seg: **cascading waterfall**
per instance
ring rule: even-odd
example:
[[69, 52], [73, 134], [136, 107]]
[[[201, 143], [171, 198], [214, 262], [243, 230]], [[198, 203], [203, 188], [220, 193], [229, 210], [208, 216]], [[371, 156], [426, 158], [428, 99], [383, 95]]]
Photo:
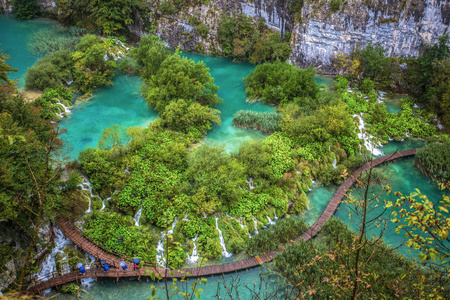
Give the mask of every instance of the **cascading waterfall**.
[[55, 114], [57, 115], [61, 118], [63, 118], [65, 114], [69, 114], [71, 113], [70, 106], [68, 107], [63, 104], [63, 102], [62, 104], [58, 98], [58, 102], [56, 104], [60, 109], [60, 113]]
[[227, 258], [232, 256], [232, 253], [229, 253], [226, 249], [226, 247], [225, 242], [223, 237], [222, 232], [219, 227], [218, 224], [218, 217], [215, 217], [216, 225], [216, 229], [218, 230], [219, 234], [220, 244], [223, 250], [222, 253], [223, 257]]
[[258, 234], [259, 233], [257, 225], [257, 221], [254, 216], [252, 216], [253, 222], [254, 220], [255, 234]]
[[141, 208], [137, 211], [133, 219], [134, 219], [135, 223], [135, 224], [138, 228], [140, 225], [139, 221], [141, 216], [143, 207], [141, 203]]
[[333, 168], [336, 169], [337, 167], [337, 160], [336, 155], [332, 164]]
[[268, 220], [268, 225], [275, 225], [275, 222], [272, 220], [271, 219], [269, 216], [267, 216]]
[[188, 256], [188, 261], [191, 263], [196, 263], [199, 259], [198, 251], [197, 248], [196, 241], [198, 237], [198, 232], [194, 238], [193, 237], [193, 241], [192, 239], [194, 247], [193, 248], [192, 255]]
[[161, 236], [161, 238], [158, 242], [157, 249], [156, 247], [157, 255], [157, 262], [159, 265], [160, 266], [165, 268], [166, 266], [166, 262], [164, 245], [164, 241], [167, 235], [172, 235], [176, 226], [178, 221], [177, 218], [176, 216], [170, 230], [166, 232], [168, 233], [167, 234], [163, 232]]
[[[65, 238], [63, 234], [59, 228], [55, 226], [53, 229], [55, 236], [54, 240], [55, 246], [50, 254], [46, 258], [43, 262], [41, 266], [41, 271], [36, 274], [38, 280], [47, 280], [52, 277], [51, 273], [56, 271], [56, 256], [60, 253], [64, 253], [64, 249], [68, 244], [72, 244], [70, 240]], [[44, 291], [41, 293], [44, 295], [50, 292], [52, 289], [48, 289]], [[70, 268], [66, 270], [61, 273], [64, 274], [70, 272]], [[62, 266], [62, 268], [70, 266], [65, 262]]]
[[254, 185], [253, 178], [249, 177], [250, 178], [246, 179], [246, 181], [249, 186], [250, 190], [253, 190], [255, 186]]
[[[353, 117], [357, 117], [359, 121], [359, 125], [358, 127], [360, 132], [358, 133], [358, 137], [362, 140], [364, 140], [364, 146], [375, 156], [381, 156], [385, 154], [380, 150], [378, 150], [372, 142], [373, 138], [371, 135], [365, 133], [364, 131], [365, 127], [365, 123], [360, 115], [354, 114]], [[377, 145], [381, 147], [381, 144]]]
[[92, 210], [91, 208], [92, 202], [91, 198], [94, 197], [95, 197], [101, 200], [102, 202], [102, 208], [99, 210], [102, 211], [106, 206], [106, 201], [112, 200], [111, 199], [116, 192], [117, 194], [117, 190], [109, 197], [104, 200], [98, 195], [94, 195], [92, 191], [92, 186], [90, 182], [87, 178], [83, 178], [83, 182], [77, 186], [80, 187], [84, 191], [89, 191], [90, 195], [89, 200], [89, 205], [88, 210], [84, 213], [87, 214], [93, 211]]

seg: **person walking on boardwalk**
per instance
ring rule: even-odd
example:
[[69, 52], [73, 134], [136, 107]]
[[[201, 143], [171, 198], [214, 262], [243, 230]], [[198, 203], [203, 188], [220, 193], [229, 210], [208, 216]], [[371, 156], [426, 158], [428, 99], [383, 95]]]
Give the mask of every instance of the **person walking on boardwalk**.
[[133, 261], [133, 270], [138, 270], [139, 268], [138, 266], [140, 262], [140, 259], [138, 258], [134, 258]]
[[109, 267], [105, 260], [101, 260], [101, 262], [100, 262], [104, 271], [107, 272], [109, 271]]
[[124, 261], [120, 261], [119, 264], [121, 266], [124, 271], [126, 271], [128, 267], [127, 265]]
[[86, 273], [85, 267], [84, 267], [82, 263], [78, 263], [77, 266], [78, 269], [79, 267], [80, 274], [83, 275]]

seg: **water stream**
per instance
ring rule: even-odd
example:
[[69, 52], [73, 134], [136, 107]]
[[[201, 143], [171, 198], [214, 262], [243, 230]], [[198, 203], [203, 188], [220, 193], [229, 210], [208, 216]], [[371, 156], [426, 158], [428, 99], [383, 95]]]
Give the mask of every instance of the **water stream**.
[[226, 249], [226, 247], [225, 242], [223, 237], [222, 232], [219, 227], [218, 224], [218, 217], [215, 217], [216, 228], [219, 234], [220, 244], [222, 248], [222, 255], [224, 258], [228, 258], [232, 256], [232, 253], [229, 253]]

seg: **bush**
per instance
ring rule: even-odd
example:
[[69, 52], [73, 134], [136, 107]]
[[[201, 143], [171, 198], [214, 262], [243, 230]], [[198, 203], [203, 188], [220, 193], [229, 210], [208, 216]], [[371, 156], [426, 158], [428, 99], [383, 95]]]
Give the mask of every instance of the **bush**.
[[442, 143], [432, 143], [427, 145], [422, 149], [417, 151], [415, 158], [416, 163], [420, 168], [423, 171], [427, 174], [432, 176], [435, 179], [440, 182], [450, 182], [450, 142], [444, 142]]
[[311, 68], [303, 70], [296, 67], [288, 63], [284, 63], [277, 61], [273, 63], [265, 63], [257, 66], [244, 81], [246, 88], [246, 93], [251, 99], [260, 100], [268, 104], [285, 104], [292, 101], [296, 98], [310, 97], [316, 100], [320, 91], [314, 79], [315, 74], [315, 70]]
[[30, 19], [36, 17], [40, 12], [40, 7], [38, 1], [39, 0], [13, 0], [13, 11], [15, 15], [18, 19]]
[[71, 71], [74, 66], [71, 53], [67, 50], [62, 50], [51, 54], [41, 59], [27, 71], [25, 78], [26, 83], [25, 84], [26, 89], [31, 89], [44, 90], [47, 88], [56, 88], [59, 86], [63, 85], [72, 80], [72, 76]]
[[304, 219], [290, 217], [292, 218], [285, 218], [277, 221], [275, 225], [265, 230], [261, 230], [258, 235], [255, 235], [252, 239], [248, 239], [246, 243], [246, 251], [249, 255], [254, 256], [270, 251], [277, 249], [281, 245], [289, 242], [300, 235], [308, 229], [308, 225], [302, 220]]

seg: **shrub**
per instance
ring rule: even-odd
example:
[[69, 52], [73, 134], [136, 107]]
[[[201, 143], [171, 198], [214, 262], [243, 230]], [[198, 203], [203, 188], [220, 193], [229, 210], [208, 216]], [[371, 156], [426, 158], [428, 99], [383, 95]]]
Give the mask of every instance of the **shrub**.
[[44, 90], [47, 88], [56, 88], [61, 85], [63, 85], [72, 80], [71, 70], [72, 70], [74, 66], [71, 53], [65, 49], [51, 54], [41, 59], [27, 71], [25, 78], [25, 88], [30, 89]]

